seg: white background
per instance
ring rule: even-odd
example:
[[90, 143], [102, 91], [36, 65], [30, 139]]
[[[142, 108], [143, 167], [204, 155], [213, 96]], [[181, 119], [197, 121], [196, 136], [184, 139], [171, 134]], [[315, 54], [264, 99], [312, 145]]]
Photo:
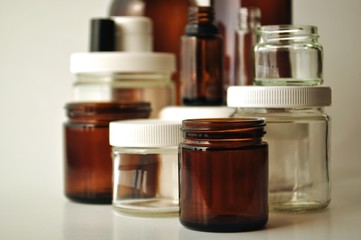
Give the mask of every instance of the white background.
[[[65, 119], [64, 105], [70, 98], [71, 82], [73, 78], [69, 72], [69, 55], [73, 52], [88, 51], [89, 18], [105, 15], [109, 4], [108, 0], [0, 0], [0, 204], [5, 209], [17, 203], [19, 212], [32, 205], [25, 205], [28, 196], [42, 200], [49, 198], [49, 206], [54, 199], [64, 201], [69, 208], [63, 196], [62, 175], [63, 167], [62, 124]], [[331, 86], [333, 93], [333, 106], [326, 109], [332, 119], [332, 161], [331, 166], [334, 185], [350, 176], [360, 176], [361, 136], [361, 77], [359, 73], [361, 69], [361, 0], [294, 0], [294, 23], [315, 25], [319, 27], [320, 41], [324, 47], [324, 69], [325, 85]], [[18, 226], [8, 223], [7, 228], [32, 229], [25, 224]], [[6, 220], [6, 215], [0, 219], [0, 238]], [[360, 188], [351, 190], [360, 193]], [[11, 214], [10, 210], [4, 213]]]

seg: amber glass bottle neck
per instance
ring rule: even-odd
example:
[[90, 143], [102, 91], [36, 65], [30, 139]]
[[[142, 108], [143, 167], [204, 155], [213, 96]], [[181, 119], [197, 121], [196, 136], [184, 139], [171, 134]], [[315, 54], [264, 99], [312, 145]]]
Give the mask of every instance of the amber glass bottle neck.
[[189, 36], [213, 35], [217, 35], [218, 33], [218, 29], [214, 23], [213, 22], [215, 17], [214, 13], [214, 9], [211, 7], [202, 7], [192, 6], [189, 8], [188, 15], [188, 23], [185, 29], [185, 34]]
[[188, 23], [198, 24], [201, 23], [213, 23], [215, 17], [214, 10], [212, 7], [206, 7], [192, 6], [189, 8], [188, 15]]

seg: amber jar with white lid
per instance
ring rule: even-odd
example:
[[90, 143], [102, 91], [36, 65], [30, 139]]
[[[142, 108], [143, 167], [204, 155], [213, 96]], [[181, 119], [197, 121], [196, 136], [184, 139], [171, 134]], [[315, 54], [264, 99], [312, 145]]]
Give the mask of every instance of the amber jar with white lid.
[[330, 117], [324, 112], [324, 107], [331, 105], [331, 89], [325, 86], [315, 87], [286, 87], [235, 86], [228, 89], [227, 106], [237, 108], [231, 117], [260, 117], [265, 119], [267, 124], [265, 129], [267, 133], [264, 138], [269, 144], [269, 206], [271, 211], [305, 212], [324, 208], [329, 205], [331, 191], [329, 166], [330, 162]]
[[177, 215], [179, 210], [178, 197], [178, 145], [183, 139], [181, 132], [181, 122], [165, 121], [154, 119], [140, 120], [116, 121], [110, 123], [109, 141], [113, 152], [113, 207], [117, 212], [134, 215], [152, 216]]

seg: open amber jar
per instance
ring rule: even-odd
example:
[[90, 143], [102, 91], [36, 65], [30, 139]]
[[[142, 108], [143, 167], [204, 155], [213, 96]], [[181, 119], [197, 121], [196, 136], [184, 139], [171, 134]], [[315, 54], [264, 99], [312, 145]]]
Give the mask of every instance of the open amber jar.
[[69, 199], [80, 202], [95, 203], [111, 203], [112, 199], [112, 168], [111, 147], [109, 144], [109, 121], [142, 118], [148, 118], [151, 110], [149, 103], [88, 103], [70, 103], [66, 105], [67, 115], [69, 119], [64, 125], [64, 135], [65, 157], [64, 168], [65, 194]]
[[185, 226], [194, 230], [224, 232], [242, 231], [256, 229], [265, 225], [268, 220], [268, 144], [262, 141], [265, 123], [263, 119], [242, 118], [226, 119], [192, 119], [183, 121], [182, 127], [184, 142], [180, 144], [180, 155], [179, 159], [180, 169], [180, 222]]

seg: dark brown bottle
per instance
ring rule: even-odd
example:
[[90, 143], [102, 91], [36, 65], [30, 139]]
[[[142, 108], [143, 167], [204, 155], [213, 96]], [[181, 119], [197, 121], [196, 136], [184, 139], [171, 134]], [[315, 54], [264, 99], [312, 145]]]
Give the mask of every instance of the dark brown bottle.
[[180, 146], [180, 171], [179, 175], [180, 181], [180, 221], [184, 226], [196, 230], [218, 232], [246, 231], [263, 227], [268, 222], [268, 145], [262, 139], [265, 124], [264, 120], [258, 119], [192, 119], [183, 121], [182, 129], [185, 140]]
[[112, 167], [111, 148], [109, 144], [109, 128], [108, 126], [110, 121], [141, 118], [147, 118], [150, 114], [150, 103], [92, 103], [70, 103], [66, 105], [67, 115], [69, 119], [64, 125], [64, 135], [65, 157], [64, 165], [65, 195], [70, 199], [74, 201], [88, 203], [99, 203], [110, 204], [112, 200]]
[[181, 39], [181, 96], [183, 105], [204, 106], [209, 106], [224, 105], [223, 69], [223, 39], [219, 34], [218, 29], [214, 24], [214, 11], [212, 7], [200, 7], [192, 6], [189, 8], [188, 23], [185, 29], [185, 33]]

